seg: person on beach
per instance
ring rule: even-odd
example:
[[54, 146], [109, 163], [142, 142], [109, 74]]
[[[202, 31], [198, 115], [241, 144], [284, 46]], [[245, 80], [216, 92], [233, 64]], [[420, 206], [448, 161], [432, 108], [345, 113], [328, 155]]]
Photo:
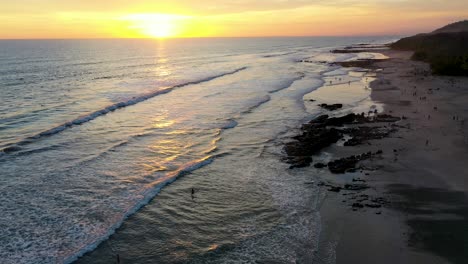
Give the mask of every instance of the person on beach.
[[191, 190], [191, 196], [193, 200], [194, 198], [195, 191], [193, 187]]

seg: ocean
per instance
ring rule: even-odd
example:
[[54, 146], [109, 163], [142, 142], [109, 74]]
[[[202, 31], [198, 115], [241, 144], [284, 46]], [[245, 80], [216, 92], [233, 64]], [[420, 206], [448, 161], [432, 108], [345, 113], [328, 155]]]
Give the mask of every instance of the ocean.
[[[374, 53], [344, 54], [329, 53], [330, 49], [358, 43], [389, 43], [392, 37], [300, 37], [296, 38], [229, 38], [142, 40], [0, 40], [0, 258], [2, 263], [71, 263], [84, 254], [77, 263], [115, 263], [118, 256], [122, 263], [307, 263], [314, 258], [320, 232], [320, 202], [324, 194], [311, 184], [317, 177], [307, 169], [290, 170], [282, 160], [282, 144], [296, 133], [301, 124], [325, 111], [316, 105], [321, 102], [345, 104], [342, 112], [373, 107], [362, 71], [338, 67], [330, 62], [380, 57]], [[341, 83], [344, 89], [327, 90], [327, 82]], [[313, 102], [315, 94], [323, 100]]]

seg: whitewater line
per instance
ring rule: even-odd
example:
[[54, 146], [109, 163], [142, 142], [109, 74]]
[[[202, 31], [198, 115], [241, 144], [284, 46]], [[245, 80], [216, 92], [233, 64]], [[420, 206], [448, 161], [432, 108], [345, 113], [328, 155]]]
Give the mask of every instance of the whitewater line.
[[162, 94], [165, 94], [170, 92], [177, 88], [179, 88], [191, 85], [198, 84], [206, 82], [229, 75], [231, 75], [244, 70], [248, 67], [243, 67], [232, 71], [209, 77], [200, 80], [187, 82], [182, 84], [180, 84], [164, 89], [145, 94], [131, 99], [127, 101], [119, 102], [99, 110], [93, 112], [84, 116], [79, 117], [75, 119], [39, 133], [33, 136], [28, 137], [10, 145], [0, 150], [0, 152], [7, 153], [17, 152], [22, 149], [19, 146], [29, 144], [33, 142], [38, 139], [56, 134], [74, 126], [80, 125], [88, 122], [115, 110], [136, 104], [147, 100]]

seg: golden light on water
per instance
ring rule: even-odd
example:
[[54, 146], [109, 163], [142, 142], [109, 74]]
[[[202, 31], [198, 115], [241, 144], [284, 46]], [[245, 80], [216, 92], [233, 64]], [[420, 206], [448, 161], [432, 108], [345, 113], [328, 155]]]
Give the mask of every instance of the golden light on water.
[[165, 128], [173, 125], [176, 122], [173, 120], [155, 120], [155, 123], [153, 124], [153, 128]]

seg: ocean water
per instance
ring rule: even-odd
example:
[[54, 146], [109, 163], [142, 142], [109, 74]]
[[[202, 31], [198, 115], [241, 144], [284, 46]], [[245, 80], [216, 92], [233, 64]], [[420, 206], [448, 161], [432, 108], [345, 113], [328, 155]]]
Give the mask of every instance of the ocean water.
[[[304, 122], [323, 111], [305, 98], [314, 93], [326, 93], [320, 97], [328, 103], [345, 102], [345, 111], [368, 107], [363, 73], [355, 69], [343, 69], [325, 62], [379, 57], [374, 53], [351, 54], [330, 54], [329, 49], [360, 43], [386, 43], [393, 39], [381, 37], [363, 38], [260, 38], [141, 40], [10, 40], [0, 41], [0, 256], [1, 263], [69, 263], [100, 245], [77, 262], [84, 263], [114, 263], [117, 253], [124, 263], [251, 263], [306, 263], [313, 259], [320, 232], [320, 217], [318, 209], [322, 195], [311, 183], [316, 178], [306, 170], [290, 170], [281, 159], [282, 144]], [[324, 92], [330, 80], [344, 85], [336, 91]], [[192, 188], [196, 190], [194, 198], [189, 194]], [[348, 90], [350, 83], [359, 90]]]

